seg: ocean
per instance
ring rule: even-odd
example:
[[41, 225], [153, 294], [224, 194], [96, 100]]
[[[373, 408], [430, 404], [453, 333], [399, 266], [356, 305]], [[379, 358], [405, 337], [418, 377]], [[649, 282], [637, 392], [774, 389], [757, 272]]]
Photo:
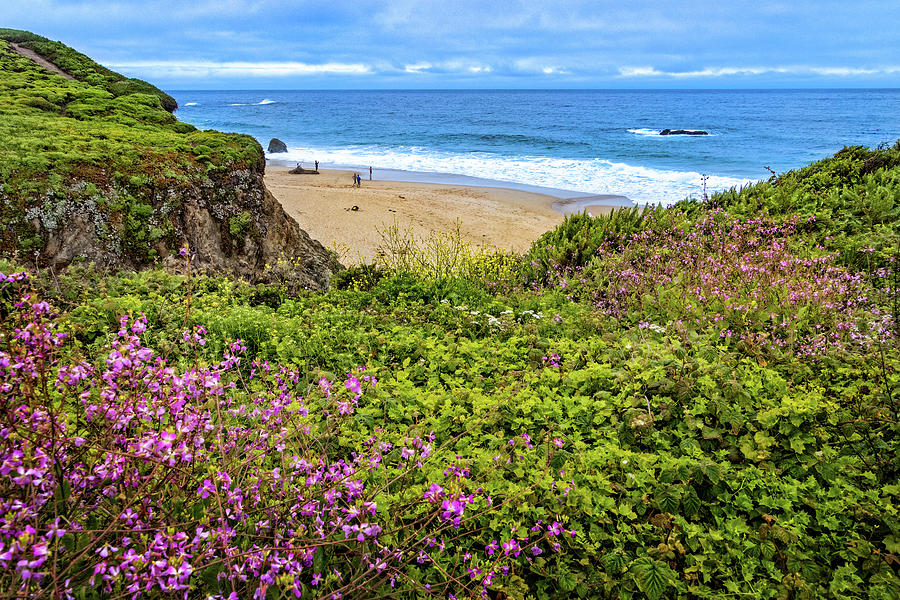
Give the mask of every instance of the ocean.
[[[265, 147], [273, 136], [286, 142], [289, 152], [269, 155], [272, 160], [311, 166], [316, 159], [323, 168], [375, 169], [377, 176], [423, 181], [475, 183], [543, 190], [560, 198], [605, 194], [626, 196], [636, 203], [669, 204], [702, 194], [702, 175], [708, 175], [707, 190], [715, 191], [768, 178], [767, 166], [780, 173], [831, 155], [846, 145], [893, 144], [900, 136], [900, 90], [876, 90], [748, 90], [634, 91], [630, 90], [358, 91], [177, 91], [172, 94], [179, 103], [178, 118], [199, 128], [246, 133], [254, 137]], [[705, 130], [708, 136], [659, 136], [663, 128]]]

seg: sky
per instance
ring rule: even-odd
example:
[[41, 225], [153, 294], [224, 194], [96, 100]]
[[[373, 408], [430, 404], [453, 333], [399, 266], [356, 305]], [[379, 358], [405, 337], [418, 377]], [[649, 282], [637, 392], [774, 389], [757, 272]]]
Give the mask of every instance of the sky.
[[573, 0], [569, 1], [509, 0], [161, 0], [80, 1], [76, 0], [1, 0], [0, 26], [27, 30], [66, 43], [112, 69], [171, 90], [230, 89], [524, 89], [585, 88], [618, 89], [835, 88], [900, 87], [900, 0], [754, 0]]

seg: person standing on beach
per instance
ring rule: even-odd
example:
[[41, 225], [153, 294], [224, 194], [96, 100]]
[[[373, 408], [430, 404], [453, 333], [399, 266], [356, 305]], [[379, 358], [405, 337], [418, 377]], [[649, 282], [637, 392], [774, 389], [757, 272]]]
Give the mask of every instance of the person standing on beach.
[[369, 180], [372, 181], [373, 179], [373, 168], [371, 165], [369, 168]]
[[315, 162], [315, 170], [318, 171], [319, 163], [317, 160], [313, 162]]

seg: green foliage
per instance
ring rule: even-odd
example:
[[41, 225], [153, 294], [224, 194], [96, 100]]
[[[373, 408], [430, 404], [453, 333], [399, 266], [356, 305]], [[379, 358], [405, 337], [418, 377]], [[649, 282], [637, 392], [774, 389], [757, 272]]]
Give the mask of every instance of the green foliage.
[[626, 241], [634, 234], [643, 230], [646, 217], [655, 211], [651, 208], [616, 208], [608, 215], [593, 217], [583, 213], [566, 216], [562, 224], [541, 236], [524, 257], [524, 274], [528, 282], [550, 283], [546, 275], [556, 270], [564, 270], [584, 267], [597, 252], [601, 245], [606, 241], [613, 238]]
[[[898, 572], [900, 442], [897, 426], [900, 356], [891, 345], [831, 353], [812, 361], [773, 351], [764, 362], [698, 328], [662, 330], [633, 327], [553, 291], [489, 293], [472, 286], [361, 267], [341, 279], [340, 290], [296, 295], [219, 278], [172, 276], [154, 270], [126, 276], [71, 270], [55, 281], [49, 276], [37, 283], [65, 313], [66, 328], [86, 353], [99, 351], [120, 314], [146, 314], [150, 325], [145, 338], [171, 360], [193, 365], [194, 357], [178, 355], [182, 331], [201, 323], [209, 330], [203, 356], [213, 364], [229, 339], [241, 338], [248, 348], [244, 369], [255, 360], [297, 364], [310, 386], [322, 376], [336, 377], [362, 364], [379, 380], [379, 393], [359, 405], [356, 418], [340, 431], [340, 447], [354, 448], [377, 430], [387, 436], [412, 426], [435, 434], [438, 462], [465, 454], [498, 508], [478, 523], [483, 532], [471, 545], [485, 545], [524, 523], [560, 521], [574, 536], [564, 535], [562, 554], [539, 557], [496, 590], [516, 597], [657, 598], [714, 598], [748, 592], [756, 597], [889, 598], [900, 592]], [[492, 460], [507, 440], [522, 435], [561, 442], [538, 449], [545, 466], [505, 468]], [[395, 502], [404, 497], [400, 489], [387, 492]], [[546, 359], [557, 354], [559, 367]]]
[[252, 230], [253, 224], [252, 216], [248, 211], [243, 211], [230, 219], [229, 220], [229, 231], [232, 237], [237, 238], [241, 238], [246, 235]]
[[411, 231], [403, 228], [396, 222], [378, 231], [383, 239], [375, 263], [379, 269], [398, 274], [436, 280], [466, 282], [482, 287], [499, 288], [508, 287], [514, 283], [517, 277], [519, 258], [509, 253], [488, 245], [474, 245], [464, 239], [460, 221], [456, 223], [455, 229], [445, 233], [432, 232], [426, 239], [417, 239]]
[[157, 97], [161, 105], [169, 112], [173, 112], [177, 107], [177, 103], [172, 97], [143, 80], [127, 78], [100, 65], [86, 56], [63, 44], [26, 31], [4, 28], [0, 28], [0, 39], [15, 43], [31, 50], [57, 66], [63, 71], [81, 81], [105, 88], [115, 96], [127, 96], [133, 94], [149, 94]]
[[[897, 248], [900, 226], [900, 141], [891, 148], [871, 150], [858, 146], [846, 147], [831, 157], [797, 170], [788, 172], [756, 185], [712, 195], [710, 202], [726, 209], [730, 214], [748, 216], [764, 212], [776, 217], [787, 217], [795, 214], [812, 220], [808, 230], [812, 240], [827, 249], [841, 252], [841, 263], [860, 271], [873, 263], [881, 267], [888, 253]], [[697, 202], [684, 202], [677, 206], [684, 209]], [[868, 247], [875, 250], [874, 256], [865, 254]]]

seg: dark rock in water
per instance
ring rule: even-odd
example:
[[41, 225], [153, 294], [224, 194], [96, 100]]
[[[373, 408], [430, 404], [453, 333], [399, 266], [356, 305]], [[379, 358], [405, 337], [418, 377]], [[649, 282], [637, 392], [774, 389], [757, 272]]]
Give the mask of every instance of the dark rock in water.
[[287, 152], [288, 148], [284, 142], [276, 138], [272, 138], [269, 143], [267, 151], [269, 153], [280, 153]]
[[659, 135], [709, 135], [707, 131], [698, 130], [668, 129], [664, 129], [660, 131]]

